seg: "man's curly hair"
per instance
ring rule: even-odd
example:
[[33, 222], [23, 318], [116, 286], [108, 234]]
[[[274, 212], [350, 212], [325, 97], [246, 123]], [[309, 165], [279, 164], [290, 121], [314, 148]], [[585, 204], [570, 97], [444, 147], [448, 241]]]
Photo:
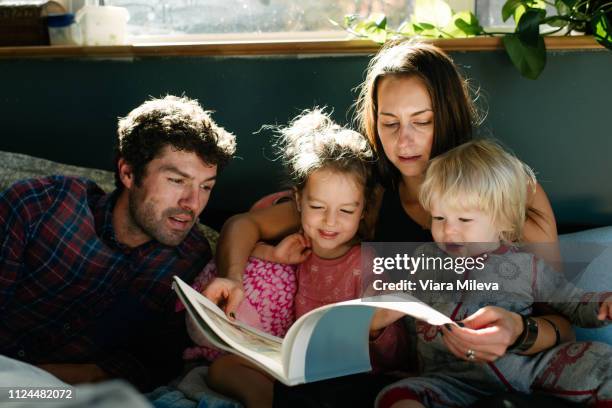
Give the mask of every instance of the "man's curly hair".
[[[197, 101], [186, 97], [179, 97], [169, 95], [163, 98], [149, 100], [133, 110], [125, 117], [120, 119], [118, 125], [118, 142], [116, 154], [116, 163], [122, 158], [131, 165], [136, 185], [140, 185], [145, 174], [148, 163], [158, 156], [163, 147], [170, 146], [176, 150], [196, 153], [205, 163], [217, 165], [219, 171], [225, 166], [235, 153], [236, 147], [235, 136], [216, 124], [210, 117], [210, 112], [204, 111]], [[115, 183], [118, 189], [124, 188], [115, 165]]]

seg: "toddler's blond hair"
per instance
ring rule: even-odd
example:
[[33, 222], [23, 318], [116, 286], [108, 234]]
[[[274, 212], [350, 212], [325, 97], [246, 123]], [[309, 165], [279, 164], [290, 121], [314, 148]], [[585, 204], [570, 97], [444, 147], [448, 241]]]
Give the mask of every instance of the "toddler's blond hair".
[[526, 218], [529, 189], [535, 192], [536, 178], [532, 169], [492, 140], [479, 139], [468, 142], [434, 158], [430, 163], [425, 175], [425, 179], [421, 187], [419, 198], [423, 208], [431, 213], [432, 201], [436, 199], [445, 201], [460, 208], [475, 208], [491, 215], [495, 224], [502, 231], [500, 239], [506, 242], [515, 242], [520, 240]]

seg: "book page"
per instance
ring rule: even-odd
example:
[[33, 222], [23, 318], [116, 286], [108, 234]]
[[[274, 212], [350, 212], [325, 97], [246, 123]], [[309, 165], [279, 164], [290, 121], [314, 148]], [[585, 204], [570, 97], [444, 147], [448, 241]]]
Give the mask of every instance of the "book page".
[[327, 308], [312, 315], [302, 322], [289, 354], [289, 363], [287, 375], [290, 381], [299, 382], [310, 382], [369, 371], [371, 370], [369, 350], [369, 330], [371, 319], [375, 309], [365, 305], [355, 304], [340, 306]]
[[[281, 355], [282, 339], [262, 332], [261, 331], [238, 322], [230, 321], [218, 307], [177, 277], [175, 277], [175, 290], [204, 334], [211, 342], [223, 349], [246, 358], [261, 367], [275, 377], [282, 381], [284, 380], [284, 371], [281, 364]], [[209, 335], [210, 331], [214, 332], [213, 336]]]
[[376, 308], [384, 308], [398, 311], [433, 325], [455, 324], [450, 318], [410, 295], [403, 293], [399, 294], [390, 294], [341, 302], [320, 307], [311, 311], [298, 319], [290, 328], [285, 338], [282, 351], [288, 379], [293, 383], [308, 382], [366, 371], [370, 370], [369, 349], [369, 329], [371, 320]]
[[315, 319], [317, 320], [321, 318], [321, 313], [325, 313], [325, 310], [337, 307], [364, 306], [375, 308], [384, 308], [398, 311], [433, 325], [439, 326], [447, 323], [456, 324], [449, 317], [443, 314], [409, 294], [402, 293], [400, 294], [388, 294], [358, 299], [349, 300], [320, 307], [313, 310], [300, 317], [290, 328], [285, 339], [291, 339], [290, 343], [295, 342], [294, 338], [298, 335], [299, 329], [306, 320]]
[[[360, 304], [373, 307], [389, 309], [405, 313], [405, 314], [435, 326], [440, 326], [448, 323], [455, 324], [449, 317], [445, 315], [411, 295], [406, 293], [388, 294], [360, 299], [356, 300], [357, 304]], [[355, 301], [348, 301], [347, 303]]]
[[282, 341], [273, 340], [266, 336], [266, 337], [260, 335], [249, 329], [244, 325], [234, 323], [215, 314], [208, 311], [207, 309], [203, 308], [203, 312], [208, 314], [209, 318], [228, 335], [232, 337], [232, 340], [258, 353], [268, 355], [272, 357], [280, 353]]

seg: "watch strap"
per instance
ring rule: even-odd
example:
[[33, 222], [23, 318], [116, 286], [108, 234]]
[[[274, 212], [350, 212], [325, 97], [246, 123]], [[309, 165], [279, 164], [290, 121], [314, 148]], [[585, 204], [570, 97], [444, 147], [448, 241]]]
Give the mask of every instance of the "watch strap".
[[538, 335], [538, 325], [536, 320], [532, 318], [521, 315], [523, 323], [523, 331], [509, 349], [509, 351], [518, 353], [523, 352], [531, 348], [535, 343], [537, 339]]

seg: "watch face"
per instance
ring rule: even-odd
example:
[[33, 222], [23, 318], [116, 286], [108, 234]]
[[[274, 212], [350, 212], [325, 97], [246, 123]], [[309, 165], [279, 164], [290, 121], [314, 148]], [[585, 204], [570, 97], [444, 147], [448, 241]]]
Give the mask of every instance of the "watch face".
[[538, 330], [538, 325], [536, 320], [532, 318], [528, 318], [527, 320], [528, 324], [528, 329], [531, 333], [535, 331], [536, 335]]
[[538, 335], [538, 326], [537, 321], [530, 317], [525, 319], [526, 327], [526, 334], [522, 343], [518, 346], [521, 351], [525, 351], [532, 347], [536, 340]]
[[538, 324], [536, 320], [532, 318], [521, 315], [522, 320], [523, 324], [523, 330], [514, 343], [508, 349], [508, 351], [515, 352], [523, 352], [531, 348], [537, 339], [539, 330], [538, 329]]

